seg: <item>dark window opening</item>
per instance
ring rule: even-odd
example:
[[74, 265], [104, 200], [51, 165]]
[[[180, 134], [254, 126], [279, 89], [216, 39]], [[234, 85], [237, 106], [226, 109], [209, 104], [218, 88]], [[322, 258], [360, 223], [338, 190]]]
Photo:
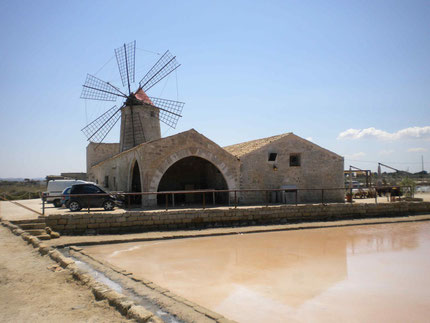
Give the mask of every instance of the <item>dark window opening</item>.
[[292, 154], [291, 156], [290, 154], [290, 166], [300, 166], [300, 155], [296, 154]]
[[[132, 177], [132, 183], [131, 192], [133, 192], [140, 193], [141, 191], [140, 170], [139, 166], [137, 162], [136, 161], [133, 168]], [[142, 201], [142, 195], [132, 195], [130, 199], [130, 203], [137, 205], [141, 205]]]
[[104, 185], [103, 186], [107, 188], [109, 188], [109, 176], [105, 176]]
[[268, 161], [275, 161], [277, 157], [277, 153], [270, 153], [269, 156]]
[[150, 115], [151, 117], [155, 117], [155, 112], [154, 111], [150, 111]]

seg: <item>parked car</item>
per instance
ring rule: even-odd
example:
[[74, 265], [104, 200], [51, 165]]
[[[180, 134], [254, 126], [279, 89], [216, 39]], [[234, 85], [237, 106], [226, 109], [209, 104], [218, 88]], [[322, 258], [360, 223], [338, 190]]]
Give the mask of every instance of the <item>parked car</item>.
[[55, 207], [61, 207], [62, 205], [61, 199], [61, 195], [65, 188], [69, 187], [75, 184], [85, 183], [89, 183], [88, 182], [80, 180], [50, 180], [48, 183], [46, 192], [44, 192], [44, 196], [46, 197], [46, 202], [51, 203], [53, 203]]
[[67, 187], [62, 193], [61, 204], [65, 206], [67, 208], [68, 208], [68, 204], [70, 199], [70, 193], [71, 187]]
[[[112, 195], [106, 192], [95, 184], [76, 184], [71, 187], [69, 194], [68, 206], [71, 211], [78, 211], [85, 207], [102, 207], [106, 210], [113, 210], [115, 206], [119, 204], [119, 201]], [[91, 195], [96, 194], [98, 195]], [[88, 195], [90, 196], [83, 196]]]

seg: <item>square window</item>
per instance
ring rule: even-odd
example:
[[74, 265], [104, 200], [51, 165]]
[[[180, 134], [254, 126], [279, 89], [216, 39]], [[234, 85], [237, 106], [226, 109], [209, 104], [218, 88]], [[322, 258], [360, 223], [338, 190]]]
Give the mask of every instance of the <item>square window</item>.
[[268, 161], [272, 161], [272, 162], [276, 160], [277, 156], [277, 153], [270, 153], [268, 159]]
[[301, 163], [300, 156], [299, 154], [291, 154], [290, 157], [290, 167], [293, 167], [300, 166]]

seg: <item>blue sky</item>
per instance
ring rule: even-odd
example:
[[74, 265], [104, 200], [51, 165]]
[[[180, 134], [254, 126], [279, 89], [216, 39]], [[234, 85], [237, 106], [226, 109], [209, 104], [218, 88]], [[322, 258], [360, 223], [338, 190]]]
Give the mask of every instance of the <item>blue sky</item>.
[[[104, 80], [120, 84], [113, 50], [126, 42], [137, 40], [136, 63], [136, 79], [140, 79], [159, 56], [150, 52], [162, 53], [167, 49], [174, 53], [182, 65], [179, 70], [152, 90], [151, 95], [186, 101], [182, 117], [176, 129], [162, 129], [165, 136], [193, 128], [222, 146], [291, 131], [345, 157], [345, 169], [351, 165], [376, 170], [378, 161], [405, 170], [420, 171], [422, 154], [426, 171], [430, 169], [430, 1], [120, 1], [2, 1], [0, 5], [1, 42], [0, 61], [0, 177], [36, 177], [68, 171], [85, 171], [85, 157], [86, 137], [79, 131], [87, 123], [112, 106], [110, 102], [87, 102], [79, 98], [86, 73], [96, 74]], [[118, 140], [119, 133], [114, 131], [107, 139], [111, 142]]]

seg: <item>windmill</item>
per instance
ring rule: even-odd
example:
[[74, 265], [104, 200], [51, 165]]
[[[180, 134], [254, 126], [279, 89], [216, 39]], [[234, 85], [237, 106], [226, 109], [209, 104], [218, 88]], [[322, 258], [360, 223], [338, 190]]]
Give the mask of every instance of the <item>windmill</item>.
[[135, 82], [135, 58], [136, 40], [114, 50], [122, 83], [125, 91], [88, 73], [82, 90], [81, 98], [86, 99], [106, 101], [116, 101], [120, 96], [124, 101], [119, 108], [115, 105], [86, 126], [81, 130], [86, 136], [88, 141], [92, 142], [101, 143], [119, 120], [121, 118], [120, 145], [120, 152], [127, 150], [142, 143], [161, 138], [160, 127], [160, 121], [175, 129], [185, 103], [148, 96], [146, 92], [175, 70], [180, 66], [175, 57], [167, 50], [141, 80], [136, 91], [131, 92], [131, 84]]

